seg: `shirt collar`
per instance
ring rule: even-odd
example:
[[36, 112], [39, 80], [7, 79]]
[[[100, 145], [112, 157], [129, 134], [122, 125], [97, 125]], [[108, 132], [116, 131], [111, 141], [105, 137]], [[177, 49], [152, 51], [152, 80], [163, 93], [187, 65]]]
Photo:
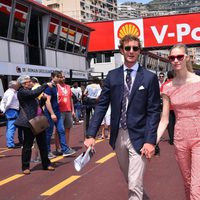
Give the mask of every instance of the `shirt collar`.
[[124, 63], [123, 68], [123, 70], [126, 71], [126, 69], [132, 69], [132, 70], [137, 72], [137, 71], [139, 67], [139, 63], [137, 62], [136, 61], [135, 65], [134, 65], [130, 68], [128, 68]]
[[13, 88], [9, 88], [11, 91], [16, 92], [18, 92]]

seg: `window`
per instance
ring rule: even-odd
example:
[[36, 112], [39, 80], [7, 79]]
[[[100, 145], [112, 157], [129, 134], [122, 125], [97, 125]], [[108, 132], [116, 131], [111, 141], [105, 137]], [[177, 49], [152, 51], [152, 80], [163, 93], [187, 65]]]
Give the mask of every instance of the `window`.
[[57, 3], [49, 5], [48, 6], [49, 8], [54, 9], [59, 9], [60, 5]]
[[104, 62], [111, 62], [111, 55], [105, 54], [105, 58]]
[[79, 53], [80, 52], [80, 48], [82, 36], [82, 30], [78, 28], [75, 36], [75, 44], [74, 51], [75, 53]]
[[11, 0], [0, 0], [0, 20], [1, 18], [0, 23], [0, 36], [5, 37], [7, 37], [8, 29], [10, 15], [11, 7]]
[[71, 25], [70, 26], [69, 31], [68, 31], [67, 46], [67, 51], [72, 52], [73, 52], [74, 40], [75, 39], [76, 27], [75, 27]]
[[63, 22], [62, 23], [62, 27], [61, 25], [60, 33], [59, 44], [58, 49], [63, 50], [65, 50], [66, 42], [67, 37], [69, 29], [68, 28], [69, 25], [67, 23]]
[[89, 33], [85, 31], [84, 31], [81, 43], [82, 47], [81, 48], [81, 52], [82, 54], [86, 54], [86, 50], [88, 42]]
[[111, 62], [111, 56], [114, 56], [109, 53], [102, 54], [98, 53], [97, 52], [96, 57], [94, 60], [94, 63], [100, 63]]
[[54, 48], [56, 48], [56, 44], [58, 32], [59, 22], [59, 20], [54, 18], [51, 18], [49, 29], [48, 38], [47, 47]]
[[24, 41], [24, 36], [26, 24], [27, 17], [28, 7], [25, 6], [21, 4], [17, 3], [16, 4], [14, 15], [14, 20], [12, 34], [12, 39], [21, 40], [19, 41]]
[[102, 54], [97, 53], [97, 54], [95, 58], [95, 63], [102, 63], [102, 61], [103, 63]]

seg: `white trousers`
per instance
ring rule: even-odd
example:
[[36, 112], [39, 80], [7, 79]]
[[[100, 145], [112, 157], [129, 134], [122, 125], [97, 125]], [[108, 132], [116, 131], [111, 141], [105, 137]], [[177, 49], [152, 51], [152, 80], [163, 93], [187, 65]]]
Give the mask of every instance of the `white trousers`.
[[146, 163], [146, 159], [143, 155], [143, 157], [137, 153], [133, 147], [129, 138], [128, 130], [124, 130], [120, 128], [115, 146], [115, 150], [120, 167], [128, 184], [129, 194], [129, 200], [142, 200], [146, 198], [144, 194], [143, 182], [144, 174]]

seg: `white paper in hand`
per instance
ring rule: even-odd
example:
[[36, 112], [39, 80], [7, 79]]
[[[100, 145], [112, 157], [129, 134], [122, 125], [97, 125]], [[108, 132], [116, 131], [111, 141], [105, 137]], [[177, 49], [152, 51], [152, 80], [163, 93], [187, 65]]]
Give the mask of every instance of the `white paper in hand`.
[[90, 146], [85, 153], [84, 151], [81, 155], [79, 155], [74, 161], [74, 166], [76, 170], [76, 171], [80, 171], [90, 160], [94, 153], [91, 148]]

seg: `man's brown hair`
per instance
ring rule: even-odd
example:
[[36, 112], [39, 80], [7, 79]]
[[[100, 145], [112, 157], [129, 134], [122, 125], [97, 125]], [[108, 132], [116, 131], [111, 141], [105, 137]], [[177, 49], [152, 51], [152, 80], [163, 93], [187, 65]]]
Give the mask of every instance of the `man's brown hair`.
[[129, 41], [137, 41], [138, 42], [138, 46], [141, 50], [141, 43], [140, 39], [136, 36], [131, 34], [128, 34], [124, 36], [124, 38], [123, 36], [119, 42], [119, 46], [118, 47], [119, 49], [123, 49], [124, 42]]

